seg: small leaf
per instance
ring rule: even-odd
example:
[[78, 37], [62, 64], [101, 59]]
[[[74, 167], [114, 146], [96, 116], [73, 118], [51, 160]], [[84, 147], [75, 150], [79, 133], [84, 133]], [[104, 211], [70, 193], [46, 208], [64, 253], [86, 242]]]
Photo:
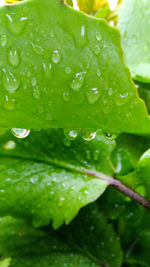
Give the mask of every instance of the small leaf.
[[131, 72], [133, 78], [138, 81], [150, 83], [150, 56], [149, 58], [150, 50], [150, 43], [149, 39], [150, 29], [150, 9], [149, 0], [142, 0], [138, 1], [134, 0], [124, 0], [122, 5], [119, 11], [119, 21], [118, 26], [120, 30], [122, 38], [122, 45], [124, 50], [125, 60]]
[[[102, 180], [90, 177], [82, 170], [96, 170], [102, 173], [112, 176], [113, 172], [111, 164], [111, 153], [115, 146], [115, 141], [107, 140], [102, 133], [98, 134], [96, 138], [89, 142], [83, 140], [79, 137], [73, 141], [66, 139], [62, 130], [50, 130], [52, 131], [31, 132], [27, 139], [21, 140], [16, 138], [9, 134], [1, 136], [0, 142], [1, 146], [0, 153], [0, 205], [0, 216], [11, 215], [21, 218], [30, 219], [36, 226], [47, 225], [52, 219], [54, 228], [58, 228], [64, 222], [68, 224], [76, 215], [80, 208], [91, 202], [95, 201], [104, 191], [109, 183]], [[11, 150], [7, 143], [11, 141], [14, 145]]]

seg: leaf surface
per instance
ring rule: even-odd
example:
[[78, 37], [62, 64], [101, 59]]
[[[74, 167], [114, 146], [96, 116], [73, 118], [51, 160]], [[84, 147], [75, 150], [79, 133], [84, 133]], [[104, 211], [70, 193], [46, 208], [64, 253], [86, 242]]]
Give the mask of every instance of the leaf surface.
[[95, 129], [102, 129], [107, 132], [117, 133], [121, 132], [142, 133], [150, 133], [150, 121], [143, 102], [138, 98], [137, 91], [131, 80], [129, 72], [124, 64], [122, 52], [120, 45], [120, 36], [118, 30], [109, 26], [105, 21], [90, 17], [65, 5], [59, 0], [54, 1], [40, 0], [32, 0], [23, 2], [10, 6], [5, 6], [0, 9], [0, 82], [1, 86], [0, 105], [0, 112], [1, 116], [0, 121], [1, 128], [23, 128], [27, 129], [46, 128], [64, 128]]
[[98, 134], [94, 141], [89, 142], [82, 140], [79, 136], [75, 141], [70, 141], [66, 139], [62, 130], [50, 130], [52, 131], [32, 132], [28, 138], [23, 140], [18, 140], [10, 134], [2, 136], [0, 142], [1, 146], [0, 151], [0, 196], [1, 200], [0, 205], [0, 216], [11, 215], [26, 219], [30, 219], [37, 226], [49, 224], [51, 219], [55, 228], [59, 227], [64, 221], [68, 224], [77, 213], [80, 208], [97, 199], [104, 191], [109, 183], [102, 180], [90, 177], [82, 170], [96, 170], [102, 173], [112, 176], [113, 172], [111, 161], [111, 153], [115, 146], [115, 141], [105, 139], [104, 134]]

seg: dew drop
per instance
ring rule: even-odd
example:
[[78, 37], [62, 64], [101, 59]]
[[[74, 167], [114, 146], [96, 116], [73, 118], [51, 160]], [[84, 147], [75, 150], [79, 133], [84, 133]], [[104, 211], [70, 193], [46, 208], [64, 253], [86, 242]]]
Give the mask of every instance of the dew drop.
[[64, 92], [62, 96], [64, 101], [67, 102], [70, 100], [70, 96], [69, 92]]
[[93, 157], [94, 161], [98, 161], [100, 156], [100, 151], [99, 150], [95, 150], [93, 154]]
[[92, 88], [88, 89], [86, 93], [87, 99], [90, 104], [94, 104], [95, 103], [99, 100], [100, 96], [100, 92], [99, 92], [98, 88]]
[[67, 139], [64, 139], [63, 144], [64, 142], [64, 146], [69, 148], [70, 146], [71, 148], [71, 141]]
[[35, 53], [41, 56], [42, 55], [44, 54], [44, 50], [40, 45], [36, 43], [37, 44], [32, 43], [32, 46]]
[[113, 89], [111, 88], [108, 89], [108, 94], [109, 96], [113, 95]]
[[61, 56], [58, 50], [54, 50], [56, 51], [53, 51], [52, 56], [52, 61], [53, 63], [58, 64], [60, 62], [61, 58]]
[[43, 68], [45, 76], [47, 79], [50, 79], [52, 75], [52, 64], [50, 63], [46, 64], [48, 63], [43, 63]]
[[33, 95], [37, 100], [40, 96], [40, 91], [38, 87], [35, 87], [33, 90]]
[[8, 59], [11, 65], [15, 67], [18, 67], [19, 65], [19, 55], [17, 50], [15, 49], [10, 49], [8, 56]]
[[12, 128], [12, 132], [14, 136], [20, 139], [25, 138], [30, 134], [30, 130], [28, 130], [20, 128]]
[[124, 105], [128, 100], [129, 96], [130, 95], [126, 92], [127, 93], [123, 93], [118, 96], [117, 94], [115, 97], [115, 101], [118, 106]]
[[78, 134], [79, 133], [75, 130], [67, 130], [66, 132], [65, 130], [65, 135], [68, 140], [75, 140], [77, 138]]
[[88, 130], [83, 130], [81, 131], [82, 137], [85, 141], [90, 141], [94, 139], [95, 139], [96, 135], [96, 132], [92, 132]]
[[58, 205], [60, 208], [63, 204], [65, 200], [65, 199], [62, 195], [59, 199]]
[[106, 132], [108, 133], [104, 133], [106, 139], [109, 140], [115, 140], [116, 139], [118, 135], [117, 134], [113, 134], [110, 132]]
[[97, 76], [100, 77], [101, 76], [101, 72], [98, 68], [97, 72]]
[[6, 95], [3, 102], [3, 105], [6, 110], [14, 110], [15, 106], [15, 99], [9, 98], [11, 97]]
[[3, 35], [0, 35], [0, 45], [3, 47], [5, 47], [7, 43], [7, 37], [4, 33]]
[[37, 82], [36, 78], [34, 76], [31, 81], [32, 86], [36, 86]]
[[22, 33], [26, 25], [28, 19], [29, 18], [25, 17], [18, 18], [16, 14], [15, 13], [11, 15], [10, 14], [6, 14], [6, 17], [9, 30], [14, 34], [18, 35]]
[[101, 49], [99, 45], [96, 45], [94, 48], [94, 54], [97, 55], [100, 53]]
[[74, 91], [78, 91], [83, 85], [85, 78], [86, 73], [84, 70], [83, 72], [77, 73], [75, 79], [71, 82], [70, 86]]
[[20, 80], [16, 77], [15, 76], [12, 72], [7, 72], [3, 67], [3, 84], [6, 90], [10, 93], [14, 93], [14, 90], [15, 92], [18, 88], [20, 84]]
[[71, 72], [70, 66], [69, 68], [68, 66], [65, 70], [66, 74], [70, 74]]
[[103, 38], [102, 37], [100, 33], [101, 32], [96, 32], [96, 37], [97, 41], [99, 41]]
[[77, 48], [81, 48], [85, 47], [88, 42], [88, 38], [85, 26], [83, 25], [82, 25], [79, 31], [79, 33], [76, 37], [75, 41]]
[[14, 141], [10, 140], [8, 141], [7, 142], [3, 144], [3, 148], [6, 150], [12, 150], [16, 147], [16, 143]]

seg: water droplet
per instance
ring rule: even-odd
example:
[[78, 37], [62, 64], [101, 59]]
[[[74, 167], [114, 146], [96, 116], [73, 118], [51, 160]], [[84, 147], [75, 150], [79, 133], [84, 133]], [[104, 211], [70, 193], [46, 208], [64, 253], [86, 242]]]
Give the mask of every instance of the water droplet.
[[75, 79], [71, 82], [70, 87], [74, 90], [76, 91], [80, 89], [83, 85], [85, 78], [86, 73], [84, 70], [83, 72], [77, 73]]
[[15, 99], [9, 98], [11, 97], [6, 95], [3, 102], [3, 105], [6, 110], [13, 110], [15, 107]]
[[35, 87], [33, 90], [33, 95], [37, 100], [40, 96], [40, 91], [38, 87]]
[[53, 38], [54, 38], [54, 32], [52, 30], [50, 33], [50, 37]]
[[129, 97], [129, 95], [126, 91], [126, 93], [123, 93], [118, 96], [117, 94], [115, 97], [115, 101], [118, 106], [120, 106], [124, 104], [128, 101]]
[[101, 75], [101, 71], [99, 70], [97, 70], [97, 76], [100, 77]]
[[64, 142], [65, 147], [68, 147], [68, 149], [71, 145], [71, 141], [67, 139], [64, 139], [63, 144]]
[[52, 56], [52, 61], [53, 63], [58, 64], [60, 62], [61, 58], [61, 56], [58, 50], [54, 50], [56, 51], [53, 51]]
[[64, 92], [62, 98], [63, 96], [63, 100], [66, 102], [70, 100], [70, 97], [69, 92]]
[[103, 38], [102, 37], [100, 33], [101, 32], [96, 32], [96, 37], [97, 41], [99, 41]]
[[8, 141], [4, 144], [3, 143], [3, 148], [6, 150], [12, 150], [16, 147], [16, 143], [14, 141], [10, 140]]
[[7, 37], [4, 33], [3, 35], [0, 35], [0, 45], [3, 47], [5, 47], [7, 43]]
[[15, 92], [18, 88], [20, 84], [20, 80], [11, 72], [7, 72], [3, 67], [3, 84], [6, 90], [10, 93], [14, 93], [14, 90]]
[[75, 130], [67, 130], [66, 132], [65, 130], [65, 135], [68, 140], [75, 140], [77, 138], [78, 134], [79, 133]]
[[82, 137], [85, 141], [90, 141], [94, 139], [95, 139], [96, 135], [96, 132], [92, 132], [88, 130], [83, 130], [81, 131]]
[[28, 130], [20, 128], [12, 128], [12, 132], [15, 137], [20, 138], [20, 139], [25, 138], [30, 134], [30, 130]]
[[69, 68], [68, 66], [65, 70], [66, 74], [70, 74], [71, 72], [70, 66]]
[[110, 97], [113, 93], [113, 89], [112, 88], [108, 88], [108, 94]]
[[36, 86], [37, 82], [36, 78], [34, 76], [31, 81], [32, 86]]
[[79, 35], [78, 33], [76, 37], [75, 35], [75, 41], [77, 48], [81, 48], [85, 47], [88, 41], [88, 38], [85, 26], [83, 25], [82, 25], [79, 31]]
[[94, 54], [97, 55], [100, 53], [101, 49], [99, 45], [96, 45], [94, 48]]
[[65, 198], [61, 196], [59, 200], [58, 205], [60, 208], [62, 206], [65, 200]]
[[7, 22], [9, 28], [12, 33], [18, 35], [22, 33], [26, 25], [28, 19], [27, 17], [23, 17], [19, 18], [17, 16], [19, 15], [14, 13], [13, 14], [9, 15], [11, 14], [6, 14]]
[[52, 75], [52, 64], [50, 63], [46, 64], [48, 63], [43, 63], [43, 67], [44, 73], [47, 79], [50, 79]]
[[98, 161], [100, 156], [100, 151], [99, 150], [95, 150], [93, 156], [94, 161]]
[[11, 48], [8, 55], [8, 59], [11, 65], [15, 67], [18, 67], [19, 65], [19, 55], [17, 50], [12, 48], [12, 50]]
[[115, 140], [116, 139], [118, 135], [117, 134], [113, 134], [109, 132], [105, 133], [105, 138], [109, 140]]
[[42, 55], [44, 54], [44, 50], [37, 42], [36, 44], [32, 43], [32, 46], [35, 53], [41, 56]]
[[99, 99], [100, 97], [100, 93], [98, 89], [99, 88], [91, 88], [87, 90], [86, 95], [89, 103], [92, 104], [96, 103]]

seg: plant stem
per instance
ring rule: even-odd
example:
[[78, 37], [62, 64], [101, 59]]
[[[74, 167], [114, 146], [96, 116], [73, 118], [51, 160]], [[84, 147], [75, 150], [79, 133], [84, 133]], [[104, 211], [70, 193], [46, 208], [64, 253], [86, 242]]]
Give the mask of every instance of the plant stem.
[[96, 177], [102, 179], [106, 181], [112, 186], [125, 195], [129, 197], [141, 205], [145, 208], [149, 210], [150, 210], [150, 201], [149, 201], [139, 194], [125, 185], [123, 184], [118, 180], [105, 175], [97, 172], [91, 171], [86, 171], [86, 172], [88, 175]]

